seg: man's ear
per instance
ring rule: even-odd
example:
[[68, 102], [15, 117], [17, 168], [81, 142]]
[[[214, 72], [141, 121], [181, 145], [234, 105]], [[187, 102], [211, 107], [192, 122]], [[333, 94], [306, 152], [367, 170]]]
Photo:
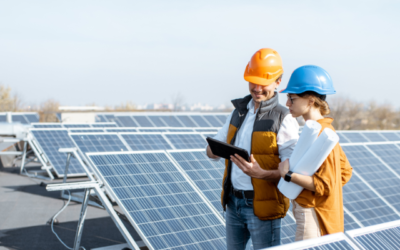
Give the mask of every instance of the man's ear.
[[277, 89], [280, 84], [282, 80], [282, 78], [280, 78], [280, 79], [276, 81], [276, 87]]

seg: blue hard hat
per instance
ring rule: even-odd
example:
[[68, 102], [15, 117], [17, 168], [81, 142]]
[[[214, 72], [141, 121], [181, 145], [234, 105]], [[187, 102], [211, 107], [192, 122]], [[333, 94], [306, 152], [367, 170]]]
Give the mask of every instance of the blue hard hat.
[[281, 91], [280, 93], [286, 93], [299, 94], [308, 91], [312, 91], [317, 93], [321, 95], [326, 95], [335, 94], [336, 92], [333, 86], [332, 80], [330, 76], [327, 71], [318, 66], [310, 65], [306, 65], [298, 68], [293, 72], [288, 83], [287, 88]]

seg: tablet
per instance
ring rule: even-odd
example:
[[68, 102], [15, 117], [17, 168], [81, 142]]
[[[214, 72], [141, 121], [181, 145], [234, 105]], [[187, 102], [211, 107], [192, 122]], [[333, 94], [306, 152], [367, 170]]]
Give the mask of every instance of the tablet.
[[230, 156], [236, 154], [237, 154], [249, 162], [250, 162], [250, 158], [247, 150], [228, 144], [224, 142], [213, 139], [214, 138], [207, 137], [206, 139], [208, 143], [213, 154], [226, 159], [230, 160]]

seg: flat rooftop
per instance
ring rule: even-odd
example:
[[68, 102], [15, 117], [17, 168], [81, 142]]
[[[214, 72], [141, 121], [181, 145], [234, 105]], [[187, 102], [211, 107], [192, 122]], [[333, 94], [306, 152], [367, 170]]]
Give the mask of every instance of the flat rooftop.
[[[66, 201], [61, 199], [60, 192], [48, 192], [43, 184], [60, 183], [63, 181], [58, 179], [52, 181], [42, 180], [25, 176], [19, 174], [19, 168], [3, 167], [0, 161], [0, 250], [10, 249], [14, 250], [31, 249], [66, 249], [58, 240], [51, 230], [50, 225], [46, 223], [51, 217], [59, 211]], [[88, 205], [88, 209], [84, 226], [81, 245], [88, 250], [90, 249], [127, 243], [108, 214], [106, 210]], [[73, 247], [74, 239], [81, 208], [81, 204], [76, 202], [71, 201], [69, 205], [56, 219], [60, 222], [54, 225], [54, 229], [60, 237], [69, 247]], [[129, 223], [124, 222], [131, 235], [136, 241], [140, 241], [140, 238]], [[68, 181], [85, 181], [85, 178], [72, 178]], [[118, 211], [118, 206], [113, 207]]]

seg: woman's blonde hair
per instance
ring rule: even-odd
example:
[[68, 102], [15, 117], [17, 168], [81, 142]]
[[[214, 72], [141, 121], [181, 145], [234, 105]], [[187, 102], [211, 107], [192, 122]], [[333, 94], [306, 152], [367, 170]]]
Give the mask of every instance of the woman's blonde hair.
[[324, 100], [326, 99], [326, 95], [319, 95], [318, 93], [311, 91], [306, 91], [306, 92], [299, 94], [297, 94], [298, 96], [303, 98], [308, 97], [312, 97], [314, 101], [314, 106], [317, 108], [319, 108], [321, 115], [325, 116], [326, 115], [330, 114], [330, 109], [328, 103]]

